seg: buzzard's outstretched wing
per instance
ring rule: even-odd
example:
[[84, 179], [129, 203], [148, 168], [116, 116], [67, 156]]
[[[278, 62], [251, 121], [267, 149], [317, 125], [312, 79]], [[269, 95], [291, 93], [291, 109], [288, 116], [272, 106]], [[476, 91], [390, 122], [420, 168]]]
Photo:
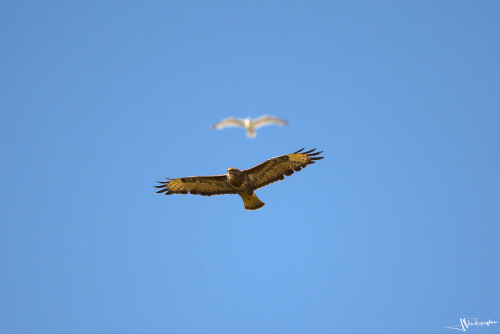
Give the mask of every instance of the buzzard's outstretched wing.
[[196, 195], [208, 196], [226, 194], [236, 194], [235, 190], [228, 183], [225, 175], [219, 175], [215, 176], [196, 176], [172, 179], [168, 179], [162, 182], [158, 181], [160, 185], [154, 187], [162, 189], [156, 192], [161, 193], [165, 192], [165, 195], [176, 194], [188, 194], [188, 193]]
[[289, 123], [288, 121], [272, 116], [268, 115], [264, 115], [255, 119], [253, 122], [254, 128], [256, 129], [263, 126], [268, 125], [276, 124], [277, 125], [288, 125]]
[[239, 118], [231, 117], [233, 118], [228, 118], [221, 121], [217, 123], [212, 125], [212, 129], [221, 129], [227, 127], [235, 126], [244, 127], [245, 125], [244, 120]]
[[250, 176], [254, 189], [258, 189], [276, 181], [283, 180], [285, 175], [288, 176], [292, 175], [295, 171], [299, 171], [307, 166], [307, 165], [315, 163], [315, 160], [323, 159], [323, 157], [315, 157], [323, 152], [321, 151], [313, 153], [315, 149], [305, 152], [301, 152], [305, 149], [302, 149], [293, 153], [273, 158], [266, 161], [258, 165], [244, 171], [246, 173]]

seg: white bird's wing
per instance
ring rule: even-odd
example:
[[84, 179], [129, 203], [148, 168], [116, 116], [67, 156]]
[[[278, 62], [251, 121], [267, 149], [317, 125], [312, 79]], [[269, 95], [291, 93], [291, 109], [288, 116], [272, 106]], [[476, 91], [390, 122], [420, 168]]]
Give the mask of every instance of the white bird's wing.
[[267, 115], [262, 116], [257, 118], [252, 122], [255, 129], [259, 128], [260, 127], [273, 124], [280, 125], [288, 125], [289, 123], [288, 121], [273, 116]]
[[221, 129], [227, 127], [235, 126], [244, 127], [244, 120], [239, 118], [231, 117], [233, 118], [228, 118], [221, 121], [212, 125], [211, 128], [214, 129]]

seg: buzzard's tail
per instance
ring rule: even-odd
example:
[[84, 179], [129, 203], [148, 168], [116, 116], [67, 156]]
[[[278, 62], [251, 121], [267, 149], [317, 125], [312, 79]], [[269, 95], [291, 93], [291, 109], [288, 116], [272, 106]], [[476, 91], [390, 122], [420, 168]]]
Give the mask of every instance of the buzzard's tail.
[[244, 206], [246, 210], [256, 210], [264, 206], [266, 204], [260, 200], [256, 195], [252, 193], [251, 195], [241, 195], [241, 196], [243, 200]]

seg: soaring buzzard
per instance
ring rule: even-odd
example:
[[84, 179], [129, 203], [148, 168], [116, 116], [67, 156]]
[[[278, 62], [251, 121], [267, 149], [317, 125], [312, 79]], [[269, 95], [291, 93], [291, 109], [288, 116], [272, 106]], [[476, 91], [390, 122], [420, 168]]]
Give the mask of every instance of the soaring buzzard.
[[250, 210], [257, 210], [265, 205], [254, 193], [254, 191], [271, 183], [284, 179], [284, 175], [289, 176], [317, 160], [323, 159], [323, 157], [317, 157], [322, 151], [313, 153], [315, 149], [304, 152], [302, 149], [293, 153], [276, 157], [268, 160], [252, 168], [241, 171], [239, 169], [231, 167], [225, 175], [207, 176], [196, 176], [172, 179], [167, 178], [167, 181], [162, 182], [158, 181], [160, 185], [154, 187], [162, 189], [156, 193], [165, 193], [165, 195], [176, 194], [189, 194], [208, 196], [226, 194], [237, 194], [242, 197], [245, 209]]
[[256, 137], [255, 130], [263, 126], [268, 125], [274, 124], [279, 125], [288, 125], [289, 123], [288, 121], [269, 115], [265, 115], [258, 118], [252, 119], [249, 117], [245, 119], [237, 118], [228, 118], [221, 121], [213, 125], [212, 124], [212, 129], [221, 129], [227, 127], [244, 127], [247, 131], [247, 135], [250, 139]]

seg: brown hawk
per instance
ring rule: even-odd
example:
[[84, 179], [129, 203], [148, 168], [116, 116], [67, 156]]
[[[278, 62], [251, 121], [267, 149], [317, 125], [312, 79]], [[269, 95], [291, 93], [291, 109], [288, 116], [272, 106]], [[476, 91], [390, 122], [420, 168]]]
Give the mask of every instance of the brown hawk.
[[245, 209], [250, 210], [257, 210], [265, 205], [254, 193], [254, 191], [271, 183], [284, 179], [284, 176], [289, 176], [307, 166], [324, 157], [317, 157], [323, 151], [315, 152], [315, 149], [304, 152], [302, 149], [293, 153], [272, 158], [260, 164], [248, 169], [242, 171], [233, 167], [229, 168], [227, 174], [223, 175], [207, 176], [194, 176], [174, 179], [166, 178], [168, 181], [158, 181], [159, 185], [154, 187], [162, 189], [156, 193], [165, 193], [165, 195], [176, 194], [189, 194], [208, 196], [226, 194], [237, 194], [242, 197]]

